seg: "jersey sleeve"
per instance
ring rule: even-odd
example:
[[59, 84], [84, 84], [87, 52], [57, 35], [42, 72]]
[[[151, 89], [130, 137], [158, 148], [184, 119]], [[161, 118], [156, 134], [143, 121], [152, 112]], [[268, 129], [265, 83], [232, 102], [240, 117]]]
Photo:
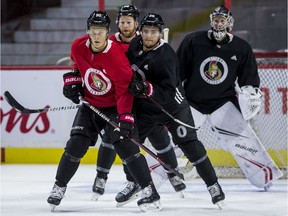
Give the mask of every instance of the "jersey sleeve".
[[173, 49], [169, 47], [163, 47], [166, 49], [162, 49], [162, 53], [161, 53], [156, 57], [155, 61], [153, 60], [152, 59], [153, 64], [152, 67], [155, 79], [154, 81], [152, 78], [151, 82], [154, 88], [154, 93], [153, 97], [161, 104], [165, 104], [170, 102], [166, 100], [169, 98], [174, 99], [176, 88], [179, 84], [180, 80], [179, 79], [179, 62], [177, 58], [177, 56]]
[[109, 65], [112, 67], [113, 75], [113, 79], [115, 86], [115, 96], [117, 103], [118, 114], [128, 113], [132, 112], [133, 96], [129, 93], [128, 88], [133, 76], [133, 73], [129, 62], [125, 54], [122, 50], [120, 46], [116, 45], [115, 48], [117, 47], [116, 52], [113, 52], [113, 60], [114, 58], [113, 64]]
[[259, 79], [258, 69], [255, 57], [252, 50], [251, 46], [247, 43], [245, 43], [246, 45], [246, 49], [244, 55], [244, 57], [237, 72], [238, 82], [239, 86], [241, 87], [246, 85], [250, 85], [255, 87], [259, 87], [260, 83], [260, 77]]
[[189, 69], [193, 68], [192, 67], [191, 64], [191, 59], [193, 59], [192, 40], [193, 39], [191, 35], [187, 35], [183, 40], [180, 45], [176, 53], [178, 57], [180, 65], [180, 77], [181, 81], [184, 81], [189, 79]]

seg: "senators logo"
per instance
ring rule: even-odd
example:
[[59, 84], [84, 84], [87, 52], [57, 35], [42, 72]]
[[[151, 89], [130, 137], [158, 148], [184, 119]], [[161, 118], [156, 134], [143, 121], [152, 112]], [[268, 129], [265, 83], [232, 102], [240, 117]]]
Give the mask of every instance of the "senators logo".
[[228, 74], [228, 68], [226, 62], [222, 59], [218, 57], [210, 57], [206, 59], [205, 59], [200, 66], [200, 72], [201, 76], [206, 82], [210, 84], [215, 85], [222, 83], [226, 78]]
[[91, 74], [93, 83], [91, 83], [91, 87], [94, 89], [99, 90], [97, 91], [102, 91], [106, 89], [107, 87], [106, 83], [102, 80], [95, 74]]
[[111, 89], [112, 85], [110, 80], [106, 75], [106, 74], [105, 70], [101, 71], [93, 68], [90, 68], [86, 71], [84, 79], [85, 85], [90, 93], [94, 95], [103, 95], [105, 94]]

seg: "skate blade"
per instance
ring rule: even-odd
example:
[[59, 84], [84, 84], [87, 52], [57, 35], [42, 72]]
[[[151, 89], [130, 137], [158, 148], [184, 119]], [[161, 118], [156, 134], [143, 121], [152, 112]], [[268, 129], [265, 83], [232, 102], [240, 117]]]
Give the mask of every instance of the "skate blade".
[[103, 196], [97, 193], [93, 193], [92, 197], [91, 198], [92, 201], [98, 201], [99, 197], [101, 196]]
[[128, 200], [124, 202], [118, 202], [116, 203], [116, 207], [121, 207], [133, 201], [139, 197], [140, 196], [140, 192], [142, 191], [140, 191], [134, 195]]
[[50, 204], [51, 212], [55, 212], [56, 205]]
[[179, 191], [178, 193], [177, 191], [179, 198], [184, 199], [185, 197], [185, 195], [183, 191]]
[[159, 200], [157, 201], [156, 201], [152, 203], [147, 203], [140, 205], [139, 206], [139, 207], [142, 212], [161, 211], [163, 210], [161, 209], [163, 209]]
[[220, 210], [223, 210], [221, 209], [225, 208], [225, 204], [223, 200], [220, 201], [218, 201], [218, 202], [214, 204], [217, 205]]

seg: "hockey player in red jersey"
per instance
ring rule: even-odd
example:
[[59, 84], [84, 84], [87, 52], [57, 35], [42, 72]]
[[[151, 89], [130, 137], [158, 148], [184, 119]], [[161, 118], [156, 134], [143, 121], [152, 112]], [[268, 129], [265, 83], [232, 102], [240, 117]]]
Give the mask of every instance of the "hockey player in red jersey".
[[[130, 42], [135, 36], [139, 35], [138, 28], [139, 16], [139, 12], [136, 6], [132, 5], [123, 5], [119, 10], [117, 14], [116, 21], [119, 31], [109, 37], [109, 39], [120, 45], [125, 53], [128, 49]], [[97, 200], [99, 196], [103, 195], [105, 190], [105, 186], [110, 169], [115, 159], [116, 155], [113, 145], [107, 135], [110, 133], [105, 131], [103, 135], [102, 142], [100, 146], [97, 161], [97, 174], [92, 187], [94, 194], [92, 198], [93, 200]], [[167, 129], [162, 125], [157, 125], [151, 132], [148, 137], [160, 159], [171, 166], [173, 169], [177, 168], [177, 161], [175, 153], [170, 141]], [[123, 190], [117, 194], [116, 198], [117, 206], [119, 207], [132, 201], [138, 197], [140, 189], [141, 189], [130, 173], [125, 164], [123, 163], [125, 175], [126, 173], [127, 185]], [[186, 187], [181, 178], [172, 173], [167, 173], [168, 176], [164, 179], [169, 179], [175, 191], [179, 192], [185, 189]], [[159, 137], [161, 137], [166, 141], [160, 144]], [[156, 178], [152, 168], [152, 175], [154, 182]]]
[[[147, 13], [141, 21], [140, 26], [140, 36], [135, 37], [131, 42], [127, 52], [127, 56], [135, 73], [134, 79], [129, 86], [129, 91], [135, 96], [134, 100], [137, 122], [137, 126], [139, 130], [139, 138], [143, 141], [149, 134], [151, 129], [157, 125], [162, 124], [166, 126], [171, 134], [173, 141], [183, 152], [190, 162], [192, 162], [200, 176], [204, 181], [211, 196], [213, 204], [219, 205], [226, 198], [219, 183], [214, 169], [203, 145], [198, 139], [195, 129], [185, 126], [186, 125], [194, 126], [194, 122], [191, 113], [189, 105], [185, 97], [183, 87], [179, 77], [180, 67], [177, 56], [171, 46], [162, 39], [163, 35], [164, 23], [160, 15], [153, 13]], [[151, 100], [155, 101], [174, 117], [184, 123], [185, 125], [178, 123], [155, 105]], [[161, 143], [165, 142], [163, 139]]]
[[[252, 49], [248, 43], [242, 39], [230, 33], [233, 27], [234, 20], [230, 11], [222, 5], [213, 10], [210, 16], [210, 20], [211, 30], [191, 33], [184, 38], [177, 51], [181, 68], [180, 78], [184, 83], [184, 87], [187, 99], [193, 112], [194, 119], [200, 118], [204, 114], [212, 128], [211, 132], [217, 133], [219, 144], [226, 150], [230, 151], [238, 163], [246, 177], [251, 183], [257, 187], [261, 188], [269, 186], [273, 180], [280, 178], [282, 174], [267, 152], [254, 132], [245, 120], [249, 120], [257, 114], [260, 109], [261, 99], [261, 92], [259, 88], [260, 82], [255, 58]], [[199, 127], [200, 125], [196, 120], [195, 122]], [[253, 151], [249, 151], [252, 147]]]
[[[148, 166], [144, 156], [140, 152], [139, 147], [130, 141], [127, 137], [135, 136], [137, 133], [132, 112], [133, 97], [128, 91], [128, 87], [133, 75], [129, 62], [122, 49], [119, 45], [108, 39], [110, 27], [110, 18], [106, 12], [97, 11], [93, 11], [87, 20], [87, 34], [74, 40], [71, 50], [71, 58], [74, 62], [73, 71], [63, 74], [64, 81], [63, 94], [75, 103], [79, 103], [80, 94], [86, 102], [96, 107], [105, 115], [109, 117], [112, 121], [119, 122], [119, 132], [109, 125], [109, 135], [116, 152], [127, 166], [132, 175], [143, 190], [146, 196], [141, 199], [142, 205], [151, 205], [158, 209], [161, 208], [159, 195], [154, 187]], [[59, 205], [66, 191], [67, 185], [76, 172], [79, 166], [81, 158], [85, 155], [90, 146], [95, 144], [100, 131], [109, 124], [94, 112], [87, 105], [83, 104], [78, 110], [74, 120], [69, 139], [66, 144], [65, 150], [59, 163], [56, 175], [56, 181], [50, 194], [47, 200], [50, 205], [51, 203], [52, 210]], [[142, 206], [138, 206], [143, 210]]]

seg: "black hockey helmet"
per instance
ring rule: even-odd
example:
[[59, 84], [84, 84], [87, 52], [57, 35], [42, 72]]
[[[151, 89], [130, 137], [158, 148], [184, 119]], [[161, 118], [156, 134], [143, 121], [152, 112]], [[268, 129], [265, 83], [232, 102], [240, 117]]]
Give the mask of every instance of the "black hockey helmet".
[[162, 18], [159, 14], [151, 13], [147, 13], [143, 18], [141, 21], [140, 26], [140, 32], [145, 24], [145, 26], [151, 26], [158, 27], [161, 33], [163, 31], [164, 27], [164, 22]]
[[89, 27], [92, 26], [100, 26], [110, 28], [110, 25], [111, 21], [108, 14], [104, 11], [96, 11], [96, 10], [92, 12], [87, 20], [87, 29], [91, 28]]
[[123, 16], [130, 16], [134, 18], [136, 22], [137, 21], [138, 21], [140, 14], [138, 8], [134, 5], [130, 4], [132, 5], [124, 5], [119, 9], [117, 14], [116, 23], [118, 23], [120, 17]]

